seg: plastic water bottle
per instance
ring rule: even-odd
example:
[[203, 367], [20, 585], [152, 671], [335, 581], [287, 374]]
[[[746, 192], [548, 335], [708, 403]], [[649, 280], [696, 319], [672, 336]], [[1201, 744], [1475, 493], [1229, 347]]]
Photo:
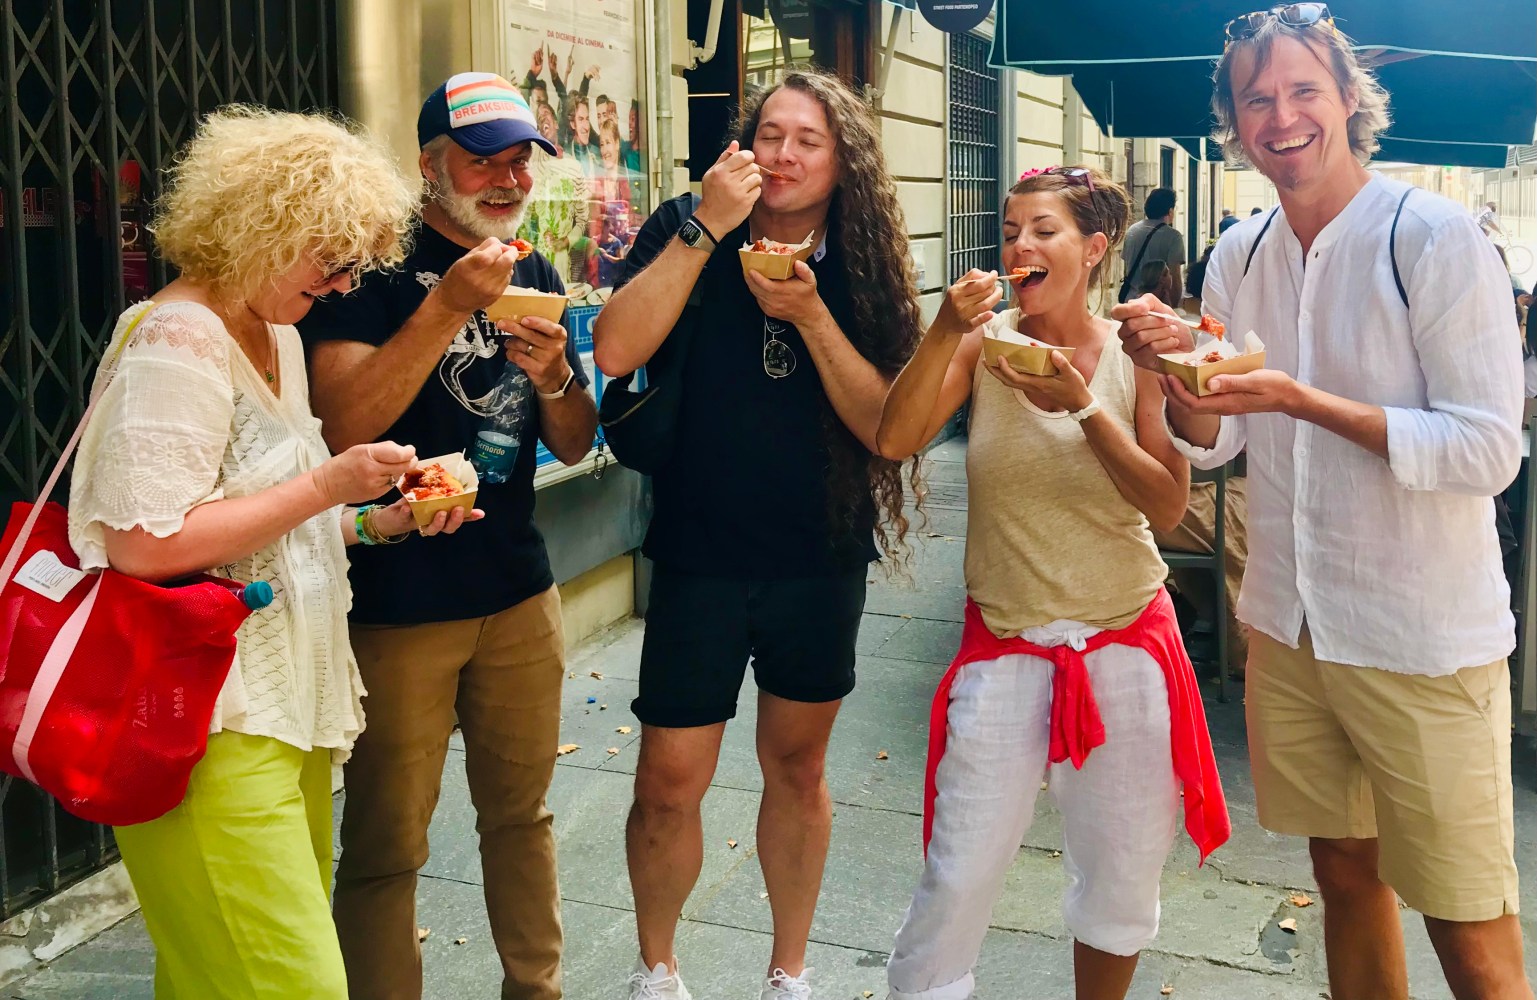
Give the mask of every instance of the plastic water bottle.
[[269, 583], [265, 581], [256, 581], [239, 588], [237, 595], [248, 608], [253, 611], [260, 610], [271, 604], [274, 599], [274, 593]]
[[164, 586], [173, 587], [204, 583], [213, 583], [231, 592], [251, 611], [261, 610], [272, 603], [275, 595], [271, 585], [265, 581], [255, 581], [244, 584], [237, 581], [204, 574], [169, 583]]
[[518, 454], [530, 391], [530, 381], [526, 373], [514, 364], [507, 363], [503, 375], [490, 394], [489, 414], [479, 429], [471, 454], [471, 462], [481, 483], [503, 483], [509, 479]]

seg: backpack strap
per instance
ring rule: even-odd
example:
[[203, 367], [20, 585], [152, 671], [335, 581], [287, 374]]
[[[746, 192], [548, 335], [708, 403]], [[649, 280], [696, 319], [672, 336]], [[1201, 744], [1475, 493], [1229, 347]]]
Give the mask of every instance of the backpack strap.
[[1127, 301], [1128, 293], [1136, 286], [1135, 282], [1139, 276], [1141, 263], [1156, 233], [1168, 224], [1160, 222], [1149, 232], [1127, 270], [1126, 275], [1118, 294], [1118, 301], [1123, 302]]
[[1400, 198], [1390, 231], [1390, 253], [1393, 275], [1398, 294], [1406, 309], [1410, 305], [1406, 289], [1400, 273], [1396, 251], [1396, 233], [1405, 203], [1414, 190], [1413, 186]]
[[1246, 276], [1249, 271], [1261, 241], [1270, 227], [1280, 210], [1279, 206], [1273, 209], [1250, 248], [1242, 275]]

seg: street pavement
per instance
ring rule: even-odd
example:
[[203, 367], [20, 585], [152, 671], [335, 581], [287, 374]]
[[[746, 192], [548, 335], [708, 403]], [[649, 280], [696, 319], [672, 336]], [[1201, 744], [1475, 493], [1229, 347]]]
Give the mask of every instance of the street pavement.
[[[810, 952], [818, 1000], [885, 998], [884, 962], [921, 868], [920, 817], [928, 711], [933, 688], [958, 644], [963, 600], [962, 567], [965, 527], [964, 442], [953, 440], [930, 453], [929, 522], [917, 529], [911, 582], [891, 582], [874, 570], [859, 646], [859, 685], [840, 711], [826, 770], [835, 808], [831, 850]], [[1162, 932], [1139, 966], [1130, 996], [1257, 1000], [1314, 1000], [1328, 995], [1322, 952], [1322, 916], [1303, 841], [1267, 834], [1257, 826], [1244, 737], [1241, 684], [1224, 705], [1206, 683], [1207, 709], [1234, 824], [1234, 836], [1203, 868], [1184, 834], [1164, 870]], [[627, 620], [573, 651], [565, 693], [562, 742], [580, 746], [560, 758], [551, 794], [560, 851], [566, 946], [565, 991], [570, 1000], [618, 999], [637, 955], [622, 838], [640, 732], [628, 706], [635, 693], [643, 624]], [[750, 684], [744, 692], [704, 808], [706, 858], [677, 941], [682, 973], [697, 1000], [754, 1000], [769, 953], [770, 912], [756, 855], [755, 822], [761, 779], [754, 755], [755, 696]], [[499, 996], [499, 968], [484, 915], [474, 822], [457, 734], [450, 752], [419, 896], [428, 1000], [474, 1000]], [[1061, 821], [1042, 795], [1034, 824], [1007, 879], [976, 973], [978, 1000], [1055, 1000], [1072, 997], [1071, 944], [1061, 919]], [[16, 1000], [148, 1000], [152, 995], [152, 953], [140, 917], [133, 916], [0, 993]], [[1517, 854], [1523, 876], [1523, 923], [1528, 942], [1537, 942], [1537, 777], [1531, 743], [1517, 743]], [[1419, 1000], [1450, 998], [1419, 917], [1403, 909], [1412, 995]], [[1528, 947], [1527, 974], [1537, 976], [1537, 947]]]

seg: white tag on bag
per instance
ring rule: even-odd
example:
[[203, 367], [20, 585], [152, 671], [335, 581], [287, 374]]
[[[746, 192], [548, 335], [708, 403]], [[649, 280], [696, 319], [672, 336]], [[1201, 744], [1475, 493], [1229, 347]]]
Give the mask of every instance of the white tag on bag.
[[84, 571], [64, 565], [52, 551], [39, 550], [15, 573], [14, 582], [55, 602], [61, 602], [75, 586], [85, 579], [89, 574]]

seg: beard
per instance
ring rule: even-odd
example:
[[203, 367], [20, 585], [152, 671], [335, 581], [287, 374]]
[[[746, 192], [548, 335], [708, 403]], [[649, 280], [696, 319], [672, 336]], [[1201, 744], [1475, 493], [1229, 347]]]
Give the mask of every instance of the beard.
[[[462, 195], [453, 190], [445, 164], [439, 163], [436, 170], [441, 179], [431, 192], [432, 199], [453, 222], [470, 234], [481, 239], [496, 239], [504, 242], [516, 236], [524, 221], [529, 202], [522, 188], [495, 187], [475, 195]], [[493, 218], [483, 213], [479, 207], [483, 204], [514, 205], [516, 210], [510, 215]]]

